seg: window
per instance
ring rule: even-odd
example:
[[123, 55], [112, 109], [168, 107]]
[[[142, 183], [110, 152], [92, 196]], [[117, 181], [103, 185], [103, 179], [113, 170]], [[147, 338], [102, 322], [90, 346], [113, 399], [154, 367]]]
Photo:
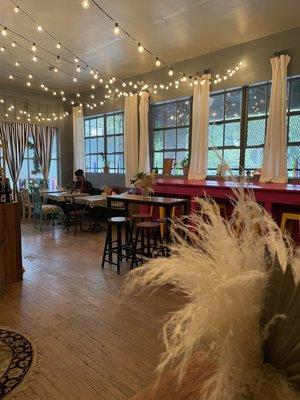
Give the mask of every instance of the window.
[[124, 130], [123, 126], [124, 112], [118, 112], [116, 113], [106, 114], [95, 117], [85, 119], [85, 143], [86, 165], [86, 172], [103, 172], [104, 163], [107, 162], [109, 166], [110, 172], [117, 173], [124, 173], [124, 146], [123, 142], [124, 136]]
[[210, 100], [209, 136], [208, 167], [208, 175], [216, 175], [218, 165], [222, 164], [222, 160], [229, 166], [233, 174], [238, 174], [240, 166], [241, 127], [242, 93], [242, 88], [229, 91], [225, 91], [221, 93], [215, 93], [211, 95]]
[[263, 154], [267, 121], [269, 106], [270, 91], [271, 87], [270, 82], [259, 85], [252, 86], [247, 89], [247, 116], [245, 142], [244, 165], [244, 170], [254, 170], [262, 167], [263, 159]]
[[288, 176], [297, 178], [300, 177], [300, 77], [299, 77], [289, 79], [288, 86], [288, 113], [287, 124], [288, 128], [287, 149], [287, 164]]
[[[26, 147], [24, 159], [18, 181], [18, 188], [27, 188], [33, 183], [39, 183], [43, 184], [44, 179], [42, 174], [37, 156], [35, 150], [33, 138], [30, 136]], [[58, 162], [59, 158], [58, 151], [58, 134], [56, 133], [54, 137], [51, 159], [50, 169], [49, 173], [48, 186], [51, 189], [55, 189], [58, 184]]]
[[180, 175], [182, 174], [181, 162], [189, 155], [190, 143], [190, 121], [191, 99], [180, 100], [152, 105], [152, 133], [151, 137], [152, 157], [151, 164], [153, 169], [158, 169], [158, 173], [162, 173], [163, 169], [163, 161], [166, 157], [175, 160], [173, 174]]

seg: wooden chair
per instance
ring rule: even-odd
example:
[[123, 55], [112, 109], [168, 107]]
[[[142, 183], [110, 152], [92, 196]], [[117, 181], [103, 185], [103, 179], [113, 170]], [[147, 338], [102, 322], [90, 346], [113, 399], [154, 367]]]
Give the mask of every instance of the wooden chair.
[[41, 200], [40, 189], [35, 187], [31, 189], [31, 193], [33, 202], [34, 227], [36, 228], [36, 223], [38, 218], [40, 222], [40, 231], [42, 231], [43, 221], [44, 217], [50, 215], [51, 217], [52, 222], [52, 226], [54, 226], [54, 216], [61, 215], [62, 215], [63, 211], [61, 207], [55, 205], [49, 204], [43, 204]]
[[73, 223], [74, 225], [74, 235], [76, 238], [77, 234], [77, 226], [79, 223], [80, 230], [82, 233], [82, 222], [83, 218], [87, 216], [89, 220], [89, 227], [91, 227], [91, 215], [89, 211], [85, 209], [80, 209], [78, 205], [75, 201], [75, 198], [71, 196], [65, 196], [65, 204], [64, 211], [65, 223], [67, 230], [67, 235], [69, 232], [70, 224]]
[[26, 217], [26, 212], [29, 220], [33, 214], [33, 204], [30, 197], [29, 190], [23, 188], [19, 190], [22, 206], [22, 218], [25, 219]]
[[290, 212], [292, 213], [284, 213], [282, 214], [281, 223], [281, 229], [282, 233], [285, 233], [287, 222], [289, 222], [289, 221], [293, 224], [294, 221], [298, 221], [299, 225], [299, 230], [300, 228], [300, 213], [294, 213]]

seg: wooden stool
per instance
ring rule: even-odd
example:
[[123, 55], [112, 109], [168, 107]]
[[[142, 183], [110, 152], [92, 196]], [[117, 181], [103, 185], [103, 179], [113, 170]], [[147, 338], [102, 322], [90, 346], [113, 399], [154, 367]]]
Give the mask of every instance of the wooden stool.
[[[157, 222], [153, 222], [140, 222], [136, 224], [136, 236], [133, 244], [133, 248], [131, 264], [131, 269], [139, 261], [143, 261], [143, 259], [137, 257], [137, 254], [141, 254], [142, 256], [146, 256], [147, 258], [151, 258], [154, 251], [157, 250], [162, 250], [164, 255], [163, 240], [160, 231], [160, 224]], [[141, 247], [138, 249], [138, 245], [139, 241], [141, 243]], [[153, 243], [151, 245], [151, 238], [153, 239]]]
[[[129, 218], [123, 217], [113, 217], [108, 220], [108, 226], [105, 244], [102, 261], [101, 267], [104, 268], [105, 261], [106, 262], [117, 266], [117, 273], [120, 274], [120, 264], [124, 258], [128, 259], [129, 255], [127, 247], [129, 240], [131, 243], [130, 226], [130, 222]], [[117, 237], [114, 241], [112, 238], [112, 230], [113, 226], [116, 226], [117, 233]], [[122, 238], [122, 230], [123, 226], [125, 229], [125, 243], [123, 243]], [[117, 261], [114, 263], [113, 258], [114, 253], [116, 255]], [[122, 253], [125, 251], [125, 254]], [[106, 258], [108, 255], [108, 259]]]
[[298, 221], [299, 223], [299, 230], [300, 228], [300, 214], [298, 213], [284, 213], [282, 214], [281, 223], [281, 229], [282, 233], [285, 233], [286, 225], [287, 222], [290, 221], [293, 223], [293, 221]]

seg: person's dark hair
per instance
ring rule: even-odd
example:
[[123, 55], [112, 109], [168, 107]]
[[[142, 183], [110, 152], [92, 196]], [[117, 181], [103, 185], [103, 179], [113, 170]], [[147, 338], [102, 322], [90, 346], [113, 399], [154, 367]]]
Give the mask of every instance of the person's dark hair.
[[83, 176], [84, 175], [84, 171], [81, 169], [79, 169], [75, 171], [75, 176], [79, 177], [77, 176]]

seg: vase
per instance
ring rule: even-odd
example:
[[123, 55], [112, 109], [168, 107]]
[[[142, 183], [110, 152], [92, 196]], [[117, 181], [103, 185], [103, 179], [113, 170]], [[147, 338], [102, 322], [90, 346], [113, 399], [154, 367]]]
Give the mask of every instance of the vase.
[[104, 174], [105, 173], [109, 173], [109, 166], [104, 166], [103, 169]]
[[188, 165], [184, 165], [183, 167], [182, 165], [183, 175], [185, 177], [187, 177], [189, 172], [189, 166]]
[[146, 189], [142, 189], [142, 197], [144, 198], [148, 198], [150, 197], [150, 193], [149, 188], [144, 188]]

